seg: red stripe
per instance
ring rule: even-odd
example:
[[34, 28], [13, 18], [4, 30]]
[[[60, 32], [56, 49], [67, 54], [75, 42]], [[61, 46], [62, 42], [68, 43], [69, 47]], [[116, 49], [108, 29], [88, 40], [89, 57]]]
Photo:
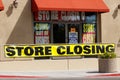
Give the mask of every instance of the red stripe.
[[47, 78], [47, 76], [21, 76], [9, 75], [0, 75], [0, 78]]
[[118, 74], [109, 74], [97, 75], [100, 76], [120, 76], [120, 73], [116, 73]]
[[89, 77], [93, 78], [96, 77], [108, 77], [106, 76], [111, 77], [120, 77], [120, 73], [117, 73], [113, 74], [104, 74], [91, 76], [86, 76]]

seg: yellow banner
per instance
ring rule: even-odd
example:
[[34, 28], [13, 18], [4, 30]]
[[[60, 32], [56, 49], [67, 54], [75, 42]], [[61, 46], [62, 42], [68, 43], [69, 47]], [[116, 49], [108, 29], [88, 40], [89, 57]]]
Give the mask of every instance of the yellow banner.
[[47, 56], [72, 56], [87, 55], [98, 55], [102, 53], [109, 52], [114, 52], [115, 48], [115, 45], [113, 44], [48, 44], [46, 45], [4, 45], [5, 56], [8, 57], [40, 57], [44, 56], [42, 57]]

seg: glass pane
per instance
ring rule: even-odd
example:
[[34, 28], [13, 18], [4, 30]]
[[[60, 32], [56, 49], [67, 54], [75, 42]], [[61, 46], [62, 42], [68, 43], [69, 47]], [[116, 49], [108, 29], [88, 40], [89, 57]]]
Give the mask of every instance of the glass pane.
[[38, 22], [34, 23], [35, 32], [34, 30], [35, 33], [34, 36], [35, 40], [35, 44], [46, 44], [50, 43], [49, 35], [50, 31], [49, 33], [50, 28], [50, 24], [46, 23], [41, 23]]
[[85, 22], [88, 23], [96, 23], [96, 13], [90, 12], [89, 13], [85, 13]]
[[95, 43], [96, 41], [96, 24], [92, 24], [86, 23], [87, 24], [83, 24], [83, 29], [82, 33], [83, 31], [82, 38], [82, 42], [85, 43]]
[[53, 24], [53, 43], [65, 43], [65, 25], [63, 24]]
[[79, 24], [68, 24], [68, 43], [78, 43], [79, 41]]

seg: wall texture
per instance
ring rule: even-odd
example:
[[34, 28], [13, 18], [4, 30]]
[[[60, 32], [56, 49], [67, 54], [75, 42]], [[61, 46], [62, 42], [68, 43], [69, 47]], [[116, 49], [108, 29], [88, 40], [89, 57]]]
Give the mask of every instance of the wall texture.
[[102, 35], [102, 42], [105, 43], [115, 43], [116, 47], [116, 52], [118, 55], [119, 57], [120, 55], [120, 44], [119, 46], [120, 42], [120, 9], [118, 9], [118, 5], [120, 4], [120, 0], [104, 0], [107, 6], [109, 7], [110, 11], [111, 12], [106, 13], [102, 13], [101, 16], [101, 21]]
[[0, 56], [1, 56], [0, 59], [4, 60], [3, 59], [7, 60], [4, 58], [3, 51], [3, 45], [6, 44], [33, 44], [34, 40], [33, 31], [33, 21], [31, 9], [31, 0], [17, 0], [18, 4], [17, 8], [14, 7], [12, 3], [13, 3], [14, 0], [2, 0], [5, 8], [4, 10], [0, 12], [0, 32], [1, 36], [0, 40], [1, 50], [0, 50], [2, 54]]
[[[21, 58], [21, 59], [16, 58], [18, 59], [13, 58], [11, 59], [5, 58], [4, 53], [3, 45], [6, 44], [32, 44], [34, 43], [33, 26], [33, 16], [31, 10], [31, 0], [17, 0], [18, 4], [17, 8], [15, 8], [12, 4], [14, 0], [2, 0], [5, 8], [3, 11], [0, 11], [0, 35], [1, 33], [0, 42], [0, 52], [1, 52], [0, 56], [0, 60], [27, 60], [25, 59]], [[111, 12], [106, 13], [102, 13], [101, 16], [101, 39], [102, 43], [115, 43], [116, 45], [116, 52], [120, 57], [120, 26], [119, 21], [120, 23], [120, 9], [117, 8], [118, 4], [120, 4], [120, 0], [104, 0], [107, 6], [109, 7], [110, 11]], [[28, 60], [30, 59], [26, 59]]]

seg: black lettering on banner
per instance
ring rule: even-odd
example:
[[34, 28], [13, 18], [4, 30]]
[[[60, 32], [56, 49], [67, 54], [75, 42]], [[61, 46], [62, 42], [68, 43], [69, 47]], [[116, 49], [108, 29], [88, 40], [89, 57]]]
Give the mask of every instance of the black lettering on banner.
[[7, 54], [7, 55], [11, 57], [15, 55], [15, 51], [13, 50], [16, 48], [12, 47], [8, 47], [6, 48]]
[[90, 47], [92, 47], [92, 52], [94, 55], [95, 51], [95, 45]]
[[104, 53], [105, 51], [104, 50], [104, 46], [102, 46], [96, 45], [96, 52], [99, 53]]
[[66, 46], [67, 50], [67, 54], [72, 54], [74, 53], [70, 51], [70, 46]]
[[22, 50], [23, 49], [25, 48], [21, 47], [16, 47], [18, 54], [18, 56], [21, 56]]
[[64, 55], [65, 53], [65, 51], [61, 51], [61, 49], [65, 49], [65, 47], [63, 46], [59, 46], [57, 49], [57, 53], [61, 55]]
[[75, 46], [74, 49], [75, 54], [81, 54], [82, 52], [82, 47], [80, 46]]
[[26, 47], [24, 50], [25, 55], [30, 56], [32, 56], [34, 52], [34, 50], [30, 47]]
[[114, 46], [113, 45], [110, 45], [106, 46], [106, 52], [114, 52]]
[[85, 47], [84, 45], [84, 51], [85, 49], [84, 53], [86, 54], [90, 54], [91, 53], [90, 46], [86, 45]]
[[51, 47], [49, 46], [50, 47], [45, 47], [45, 55], [52, 55], [51, 51]]
[[44, 55], [43, 48], [44, 47], [35, 47], [35, 55], [40, 55], [38, 54], [43, 55]]

